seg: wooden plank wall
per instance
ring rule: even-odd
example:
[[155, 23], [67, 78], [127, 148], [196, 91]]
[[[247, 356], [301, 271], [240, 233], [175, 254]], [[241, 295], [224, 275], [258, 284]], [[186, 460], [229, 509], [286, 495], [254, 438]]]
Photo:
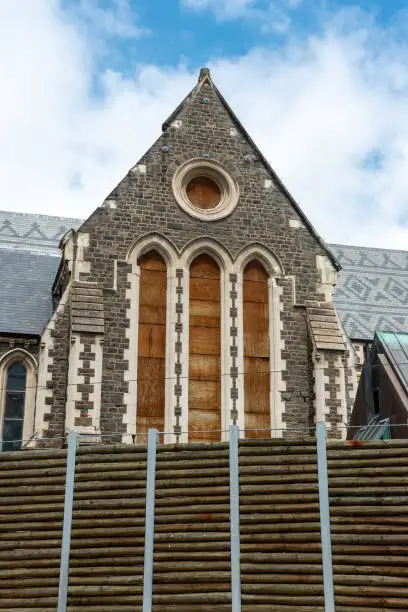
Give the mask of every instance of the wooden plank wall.
[[[210, 257], [204, 254], [196, 258], [190, 266], [189, 357], [189, 403], [188, 424], [190, 441], [221, 441], [221, 435], [219, 431], [221, 427], [221, 344], [220, 321], [221, 314], [220, 299], [220, 271], [216, 262]], [[219, 430], [213, 433], [194, 433], [200, 430], [206, 431], [213, 430]]]
[[159, 446], [157, 456], [157, 485], [155, 518], [153, 611], [171, 611], [231, 611], [229, 505], [229, 452], [227, 443], [211, 444], [190, 443], [176, 447]]
[[116, 610], [123, 612], [142, 610], [142, 604], [145, 518], [146, 446], [116, 446], [78, 448], [75, 484], [68, 600], [69, 612], [104, 612]]
[[[239, 442], [242, 612], [324, 612], [321, 558], [316, 449], [314, 440], [245, 440]], [[389, 612], [408, 609], [408, 515], [407, 492], [408, 445], [406, 441], [366, 442], [361, 448], [338, 442], [328, 442], [328, 465], [336, 612]], [[159, 445], [157, 455], [153, 604], [153, 611], [230, 611], [229, 466], [227, 443], [193, 443], [176, 446]], [[79, 447], [77, 457], [68, 599], [68, 612], [142, 612], [145, 505], [146, 446], [107, 446]], [[56, 611], [57, 600], [65, 477], [66, 452], [62, 450], [31, 450], [0, 454], [0, 611], [5, 612]]]
[[320, 533], [316, 445], [312, 439], [287, 441], [246, 439], [239, 442], [241, 556], [242, 612], [324, 612]]
[[246, 438], [262, 438], [269, 437], [270, 433], [266, 431], [249, 431], [253, 429], [264, 430], [271, 427], [270, 408], [270, 351], [269, 328], [268, 289], [268, 277], [266, 271], [258, 261], [252, 261], [245, 267], [243, 275], [243, 319], [244, 341], [244, 406]]
[[65, 486], [66, 450], [45, 450], [0, 453], [0, 610], [21, 611], [36, 609], [45, 612], [54, 612], [57, 608], [60, 557]]
[[155, 428], [159, 431], [164, 431], [165, 397], [165, 366], [166, 344], [166, 301], [167, 279], [166, 265], [160, 254], [155, 251], [150, 251], [139, 259], [140, 272], [139, 301], [138, 359], [138, 369], [136, 429], [138, 433], [147, 433], [149, 428]]
[[365, 442], [359, 446], [332, 442], [328, 442], [328, 467], [335, 591], [336, 612], [390, 612], [394, 610], [408, 610], [408, 444], [404, 439], [385, 442]]

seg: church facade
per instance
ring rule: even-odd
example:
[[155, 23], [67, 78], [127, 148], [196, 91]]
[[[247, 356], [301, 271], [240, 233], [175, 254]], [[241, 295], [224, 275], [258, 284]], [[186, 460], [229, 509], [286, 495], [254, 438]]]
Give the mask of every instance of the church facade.
[[[216, 441], [226, 439], [229, 425], [237, 422], [247, 437], [283, 436], [286, 430], [311, 431], [316, 421], [327, 422], [330, 437], [344, 438], [356, 391], [359, 360], [352, 342], [344, 330], [333, 303], [333, 292], [340, 266], [332, 252], [321, 239], [233, 113], [204, 68], [196, 86], [164, 124], [162, 134], [95, 212], [79, 226], [75, 221], [60, 241], [61, 258], [46, 299], [54, 302], [41, 333], [25, 319], [29, 308], [22, 308], [21, 324], [0, 330], [1, 421], [4, 450], [40, 444], [44, 438], [58, 445], [66, 434], [75, 428], [89, 443], [109, 434], [125, 442], [144, 442], [147, 429], [154, 427], [165, 434], [165, 441]], [[35, 296], [38, 305], [46, 297]]]

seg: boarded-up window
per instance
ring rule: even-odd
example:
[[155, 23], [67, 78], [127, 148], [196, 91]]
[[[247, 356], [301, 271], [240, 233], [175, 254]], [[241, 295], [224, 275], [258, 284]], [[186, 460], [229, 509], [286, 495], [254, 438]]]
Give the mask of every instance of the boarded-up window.
[[[252, 261], [245, 268], [243, 276], [243, 316], [244, 338], [244, 397], [245, 429], [264, 429], [270, 428], [270, 353], [268, 299], [268, 276], [262, 265], [256, 261]], [[270, 431], [247, 431], [245, 437], [259, 438], [270, 437]]]
[[[151, 251], [139, 258], [138, 264], [140, 268], [139, 310], [138, 351], [137, 417], [136, 428], [137, 433], [146, 433], [150, 427], [164, 432], [165, 414], [165, 364], [166, 342], [166, 301], [167, 279], [166, 265], [160, 254], [155, 251]], [[140, 439], [140, 444], [146, 440]]]
[[[216, 262], [207, 255], [201, 255], [192, 262], [190, 269], [190, 308], [189, 341], [189, 437], [190, 441], [219, 441], [221, 437], [221, 382], [220, 355], [221, 351], [220, 332], [220, 271]], [[200, 430], [204, 431], [219, 430], [213, 433], [192, 433]]]

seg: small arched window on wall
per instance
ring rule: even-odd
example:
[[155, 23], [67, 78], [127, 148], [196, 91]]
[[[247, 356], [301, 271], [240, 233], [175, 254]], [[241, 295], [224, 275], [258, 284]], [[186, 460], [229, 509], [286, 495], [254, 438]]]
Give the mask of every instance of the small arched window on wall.
[[268, 275], [263, 266], [255, 259], [246, 265], [243, 275], [243, 320], [244, 342], [244, 396], [245, 438], [263, 438], [270, 437], [271, 418], [270, 405], [270, 351], [269, 318]]
[[26, 400], [26, 392], [27, 370], [23, 363], [19, 362], [14, 362], [8, 367], [5, 379], [4, 402], [2, 413], [2, 450], [7, 451], [20, 450], [22, 443], [24, 428], [24, 420]]
[[[166, 311], [167, 289], [167, 269], [166, 264], [161, 255], [156, 251], [152, 250], [140, 257], [138, 263], [140, 270], [139, 299], [138, 357], [136, 432], [141, 433], [147, 433], [149, 428], [155, 428], [163, 433], [165, 425], [165, 371], [166, 349]], [[143, 438], [138, 441], [143, 442]]]

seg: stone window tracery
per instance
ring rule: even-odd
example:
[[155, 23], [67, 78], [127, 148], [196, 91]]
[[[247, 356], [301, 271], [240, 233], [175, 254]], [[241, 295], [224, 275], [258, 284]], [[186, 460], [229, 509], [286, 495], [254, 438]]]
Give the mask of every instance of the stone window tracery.
[[175, 172], [172, 183], [173, 193], [180, 207], [191, 216], [202, 220], [209, 221], [221, 219], [232, 213], [238, 203], [239, 191], [237, 182], [225, 168], [222, 164], [212, 159], [194, 158], [182, 164]]

